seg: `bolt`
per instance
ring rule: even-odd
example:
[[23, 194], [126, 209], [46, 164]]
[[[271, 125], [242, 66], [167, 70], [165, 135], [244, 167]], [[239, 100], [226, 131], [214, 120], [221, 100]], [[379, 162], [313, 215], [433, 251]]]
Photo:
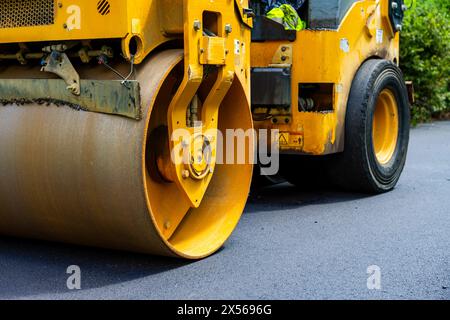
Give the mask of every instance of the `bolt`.
[[186, 179], [190, 177], [190, 174], [188, 170], [183, 170], [182, 175], [183, 178]]
[[64, 23], [63, 26], [64, 29], [67, 29], [68, 27], [66, 23]]
[[282, 52], [284, 52], [288, 49], [285, 47], [283, 47], [281, 48]]
[[396, 27], [396, 28], [398, 31], [402, 31], [402, 25], [401, 24], [397, 24]]
[[287, 59], [287, 57], [286, 56], [282, 56], [281, 59], [282, 61], [286, 61]]
[[407, 11], [408, 10], [408, 6], [404, 4], [402, 6], [402, 11]]
[[168, 229], [172, 226], [171, 225], [170, 221], [166, 221], [164, 225], [165, 230], [166, 229]]
[[60, 8], [64, 7], [63, 6], [63, 5], [60, 1], [58, 4], [59, 9]]
[[194, 25], [193, 26], [195, 31], [199, 31], [201, 28], [201, 22], [199, 20], [195, 20], [194, 23]]
[[228, 35], [229, 34], [232, 32], [232, 28], [231, 24], [226, 24], [225, 27], [225, 31]]
[[393, 2], [392, 5], [392, 9], [394, 9], [394, 10], [398, 8], [398, 6], [397, 2]]

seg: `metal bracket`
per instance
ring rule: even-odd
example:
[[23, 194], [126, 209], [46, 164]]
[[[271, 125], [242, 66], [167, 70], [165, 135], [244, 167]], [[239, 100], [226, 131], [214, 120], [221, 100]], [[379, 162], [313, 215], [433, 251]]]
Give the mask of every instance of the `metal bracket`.
[[203, 36], [200, 41], [200, 54], [199, 58], [200, 60], [200, 64], [205, 65], [225, 65], [226, 57], [227, 54], [226, 49], [226, 39], [221, 37], [215, 37]]
[[52, 51], [45, 59], [43, 62], [43, 66], [41, 70], [42, 71], [56, 74], [57, 75], [64, 80], [67, 85], [67, 89], [74, 95], [80, 95], [80, 78], [77, 72], [70, 61], [70, 60], [66, 53], [57, 51]]
[[269, 66], [269, 67], [273, 67], [277, 68], [282, 67], [288, 67], [292, 66], [293, 60], [293, 48], [292, 44], [283, 44], [281, 45], [280, 45], [275, 54], [273, 57], [272, 62]]
[[244, 24], [250, 28], [253, 28], [253, 21], [254, 15], [253, 10], [250, 9], [252, 8], [244, 8], [242, 5], [242, 1], [235, 0], [235, 4], [239, 12], [240, 16], [241, 19]]
[[0, 79], [0, 106], [10, 104], [24, 105], [33, 104], [43, 105], [54, 104], [58, 106], [67, 106], [77, 110], [87, 111], [121, 116], [136, 120], [142, 119], [141, 111], [140, 88], [138, 81], [127, 81], [127, 86], [123, 86], [122, 81], [107, 80], [103, 81], [99, 80], [81, 80], [81, 85], [82, 89], [80, 95], [76, 96], [67, 90], [65, 82], [60, 79]]

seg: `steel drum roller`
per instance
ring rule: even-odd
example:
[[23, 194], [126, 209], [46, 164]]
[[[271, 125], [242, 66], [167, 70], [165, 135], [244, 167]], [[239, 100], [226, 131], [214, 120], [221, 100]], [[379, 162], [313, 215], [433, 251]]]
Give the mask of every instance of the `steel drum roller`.
[[[245, 204], [251, 179], [252, 165], [217, 165], [211, 183], [199, 208], [192, 210], [175, 184], [153, 178], [154, 162], [150, 161], [153, 150], [164, 148], [164, 140], [149, 139], [155, 129], [165, 125], [168, 105], [178, 82], [177, 66], [182, 64], [183, 54], [182, 50], [167, 50], [150, 57], [137, 69], [137, 79], [140, 83], [142, 96], [143, 120], [137, 121], [123, 117], [75, 110], [66, 105], [10, 104], [0, 107], [0, 234], [59, 241], [77, 244], [188, 258], [201, 258], [209, 255], [220, 248], [237, 225]], [[239, 82], [235, 81], [221, 106], [219, 122], [219, 129], [241, 128], [245, 130], [252, 127], [251, 116], [246, 95]], [[99, 73], [93, 69], [89, 74], [93, 78]]]

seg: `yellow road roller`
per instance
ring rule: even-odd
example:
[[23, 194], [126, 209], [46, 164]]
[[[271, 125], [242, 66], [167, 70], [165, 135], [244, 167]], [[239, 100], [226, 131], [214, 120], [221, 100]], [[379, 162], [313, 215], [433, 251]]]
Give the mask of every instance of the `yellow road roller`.
[[[402, 0], [254, 0], [251, 5], [254, 15], [251, 51], [252, 111], [255, 127], [259, 130], [271, 130], [279, 147], [280, 157], [280, 177], [306, 190], [332, 185], [362, 192], [379, 193], [392, 190], [398, 182], [406, 161], [409, 138], [411, 87], [406, 85], [399, 67], [399, 42], [404, 12], [408, 8]], [[265, 163], [261, 163], [263, 173]]]
[[[1, 0], [0, 9], [0, 234], [41, 239], [193, 259], [208, 256], [222, 246], [237, 224], [245, 205], [252, 176], [252, 162], [216, 164], [215, 157], [221, 147], [215, 133], [229, 129], [249, 130], [253, 128], [250, 105], [250, 48], [252, 19], [245, 0]], [[246, 146], [250, 151], [253, 147], [253, 139], [248, 139]], [[171, 139], [176, 132], [185, 132], [177, 139]]]

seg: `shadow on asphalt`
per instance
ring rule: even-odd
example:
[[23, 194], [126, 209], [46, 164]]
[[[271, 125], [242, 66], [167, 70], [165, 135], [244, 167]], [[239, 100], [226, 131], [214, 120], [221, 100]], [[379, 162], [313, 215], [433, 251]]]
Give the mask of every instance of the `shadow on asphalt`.
[[161, 257], [85, 247], [34, 240], [27, 240], [12, 238], [0, 237], [0, 299], [8, 299], [33, 295], [69, 292], [66, 283], [69, 276], [66, 272], [68, 267], [72, 265], [77, 265], [81, 268], [82, 278], [82, 290], [93, 289], [134, 280], [186, 266], [194, 262], [178, 259]]
[[327, 189], [323, 188], [306, 191], [288, 183], [283, 183], [277, 185], [259, 188], [253, 188], [249, 197], [245, 212], [248, 213], [253, 213], [265, 211], [270, 211], [284, 209], [293, 209], [316, 204], [328, 204], [346, 202], [375, 196], [361, 193], [344, 192], [331, 187]]

